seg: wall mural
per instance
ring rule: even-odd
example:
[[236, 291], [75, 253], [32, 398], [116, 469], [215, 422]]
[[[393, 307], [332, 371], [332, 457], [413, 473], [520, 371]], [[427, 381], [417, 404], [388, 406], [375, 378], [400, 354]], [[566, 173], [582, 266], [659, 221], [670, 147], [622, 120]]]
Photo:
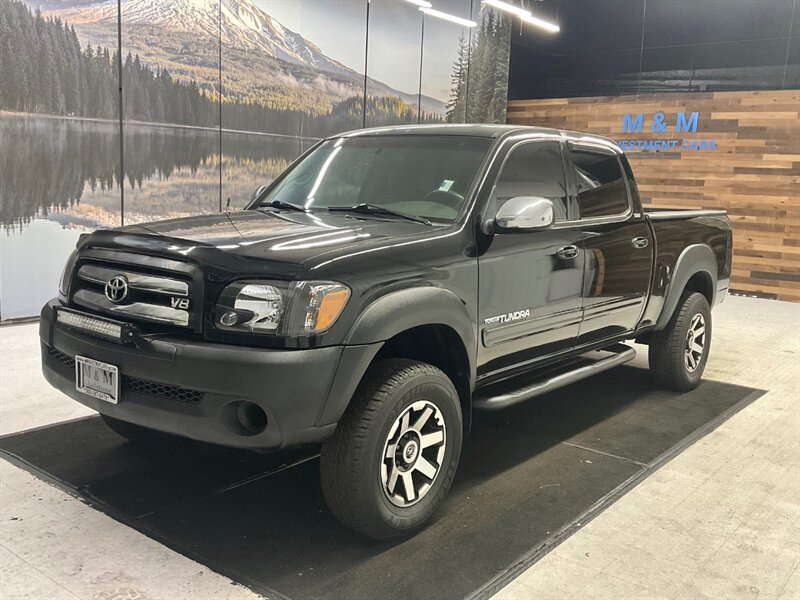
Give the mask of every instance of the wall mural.
[[[116, 0], [13, 0], [0, 2], [0, 221], [0, 319], [32, 316], [54, 294], [63, 263], [81, 233], [124, 224], [243, 207], [255, 186], [269, 182], [317, 139], [359, 127], [421, 122], [504, 122], [507, 91], [510, 27], [506, 19], [474, 0], [438, 0], [436, 8], [479, 23], [474, 29], [426, 16], [405, 0], [371, 0], [356, 0], [122, 0], [120, 16]], [[123, 125], [120, 139], [118, 56], [122, 55]]]

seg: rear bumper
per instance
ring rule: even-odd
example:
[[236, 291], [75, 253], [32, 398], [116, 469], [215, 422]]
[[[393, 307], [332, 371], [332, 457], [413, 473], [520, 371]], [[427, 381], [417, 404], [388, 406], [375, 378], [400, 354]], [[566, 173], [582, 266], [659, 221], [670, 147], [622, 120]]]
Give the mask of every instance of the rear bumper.
[[[110, 417], [198, 440], [234, 447], [268, 449], [323, 441], [332, 433], [342, 413], [325, 409], [332, 391], [356, 387], [348, 379], [361, 378], [361, 373], [337, 371], [344, 356], [346, 364], [363, 363], [378, 350], [371, 346], [339, 346], [302, 350], [272, 350], [172, 339], [153, 339], [141, 348], [109, 342], [55, 324], [56, 301], [51, 301], [42, 310], [40, 328], [43, 373], [49, 383], [73, 399]], [[118, 366], [122, 382], [119, 404], [111, 404], [76, 391], [74, 359], [77, 354]], [[256, 404], [267, 415], [266, 428], [255, 433], [242, 425], [239, 408], [246, 403]], [[347, 405], [335, 397], [332, 405]]]

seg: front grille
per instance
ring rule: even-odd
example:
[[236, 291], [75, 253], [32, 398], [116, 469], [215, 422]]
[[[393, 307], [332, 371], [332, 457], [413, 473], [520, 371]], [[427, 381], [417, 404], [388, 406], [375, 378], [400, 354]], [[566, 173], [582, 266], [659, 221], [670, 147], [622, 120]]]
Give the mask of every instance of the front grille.
[[[121, 379], [122, 391], [142, 394], [174, 401], [189, 403], [198, 403], [204, 398], [205, 392], [155, 382], [123, 375]], [[75, 367], [75, 358], [53, 347], [48, 346], [47, 349], [50, 356], [64, 367], [73, 371]]]
[[123, 390], [187, 403], [196, 403], [201, 401], [206, 396], [204, 392], [159, 383], [130, 377], [122, 376]]
[[75, 366], [75, 359], [67, 354], [60, 351], [55, 348], [48, 346], [48, 352], [54, 359], [60, 363], [65, 367], [74, 370]]
[[190, 284], [183, 274], [167, 275], [143, 272], [134, 266], [87, 262], [82, 264], [76, 272], [72, 297], [74, 303], [95, 312], [130, 318], [135, 320], [181, 327], [191, 326], [193, 311]]

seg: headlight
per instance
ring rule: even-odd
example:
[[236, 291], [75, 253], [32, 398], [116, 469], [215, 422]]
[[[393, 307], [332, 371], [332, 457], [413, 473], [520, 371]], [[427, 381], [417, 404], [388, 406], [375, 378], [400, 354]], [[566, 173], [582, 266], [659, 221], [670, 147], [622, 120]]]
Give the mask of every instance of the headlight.
[[235, 282], [227, 286], [220, 295], [214, 311], [214, 320], [217, 327], [223, 330], [258, 333], [270, 333], [290, 336], [313, 335], [323, 332], [332, 326], [341, 313], [350, 295], [349, 288], [339, 283], [326, 281], [279, 282], [271, 281], [248, 280]]
[[224, 289], [218, 300], [215, 313], [218, 326], [245, 331], [264, 332], [272, 333], [277, 330], [284, 308], [284, 296], [281, 290], [276, 287], [265, 282], [251, 281], [242, 281], [231, 284]]
[[75, 265], [77, 260], [78, 250], [75, 248], [69, 256], [61, 275], [58, 290], [60, 298], [65, 302], [68, 298], [70, 285]]

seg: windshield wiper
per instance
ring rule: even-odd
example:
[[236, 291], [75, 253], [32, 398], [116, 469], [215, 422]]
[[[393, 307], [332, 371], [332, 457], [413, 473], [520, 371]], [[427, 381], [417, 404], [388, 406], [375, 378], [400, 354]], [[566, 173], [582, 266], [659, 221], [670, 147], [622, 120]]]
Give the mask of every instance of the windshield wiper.
[[328, 211], [351, 212], [399, 218], [421, 223], [428, 225], [433, 225], [428, 219], [399, 212], [377, 205], [366, 203], [362, 203], [354, 206], [339, 206], [327, 207]]
[[272, 200], [272, 201], [265, 203], [259, 205], [259, 208], [271, 207], [274, 208], [290, 210], [305, 212], [308, 212], [305, 208], [299, 205], [279, 200]]

